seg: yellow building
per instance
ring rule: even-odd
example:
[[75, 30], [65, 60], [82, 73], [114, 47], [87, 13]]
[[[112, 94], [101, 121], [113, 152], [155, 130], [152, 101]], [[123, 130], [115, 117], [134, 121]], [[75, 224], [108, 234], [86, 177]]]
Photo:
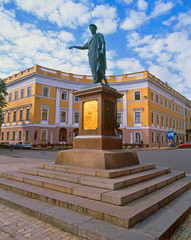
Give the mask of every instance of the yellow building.
[[[8, 93], [6, 100], [9, 104], [3, 110], [4, 121], [1, 128], [1, 141], [9, 142], [12, 138], [15, 142], [22, 141], [28, 141], [33, 144], [45, 144], [72, 143], [74, 137], [78, 134], [79, 108], [78, 98], [73, 95], [73, 93], [83, 87], [92, 83], [92, 77], [72, 74], [50, 69], [37, 65], [33, 67], [25, 70], [5, 79]], [[147, 71], [141, 72], [107, 77], [108, 81], [112, 87], [124, 95], [122, 99], [118, 99], [118, 109], [117, 118], [120, 125], [118, 132], [123, 138], [124, 143], [129, 144], [137, 144], [141, 142], [150, 146], [158, 146], [159, 142], [161, 146], [166, 146], [168, 142], [168, 132], [173, 130], [175, 143], [182, 141], [186, 141], [186, 129], [191, 129], [191, 102], [166, 84], [151, 74]]]

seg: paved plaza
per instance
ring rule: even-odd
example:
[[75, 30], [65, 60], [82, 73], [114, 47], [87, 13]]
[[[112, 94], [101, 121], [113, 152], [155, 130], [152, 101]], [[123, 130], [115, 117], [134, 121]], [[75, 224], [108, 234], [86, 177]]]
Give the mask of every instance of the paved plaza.
[[[27, 215], [18, 210], [16, 210], [0, 204], [0, 239], [6, 240], [15, 239], [21, 240], [30, 239], [34, 239], [38, 240], [42, 239], [45, 240], [49, 240], [53, 239], [55, 240], [59, 239], [68, 240], [82, 240], [82, 238], [74, 236], [38, 219]], [[35, 151], [22, 151], [16, 150], [10, 153], [9, 150], [0, 149], [0, 172], [11, 170], [16, 170], [22, 167], [28, 167], [33, 166], [40, 162], [43, 163], [53, 163], [57, 152], [52, 151], [48, 152], [38, 151], [34, 154]], [[182, 223], [176, 231], [171, 238], [171, 240], [191, 240], [191, 213], [186, 220]]]

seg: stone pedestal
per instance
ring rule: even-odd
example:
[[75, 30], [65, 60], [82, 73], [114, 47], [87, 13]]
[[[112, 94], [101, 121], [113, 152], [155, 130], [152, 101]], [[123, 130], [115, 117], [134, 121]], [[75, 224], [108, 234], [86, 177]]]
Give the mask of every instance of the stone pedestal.
[[121, 98], [123, 95], [119, 93], [115, 90], [111, 88], [106, 87], [102, 85], [95, 86], [97, 87], [87, 88], [79, 91], [74, 94], [80, 98], [79, 107], [79, 135], [74, 140], [73, 145], [74, 149], [122, 149], [122, 139], [118, 136], [116, 136], [117, 122], [117, 98]]
[[117, 134], [117, 98], [121, 98], [123, 95], [117, 92], [115, 89], [99, 84], [88, 88], [82, 89], [74, 94], [79, 97], [79, 134], [73, 141], [73, 150], [61, 151], [57, 154], [56, 164], [70, 165], [84, 167], [107, 169], [119, 168], [132, 165], [139, 164], [138, 158], [136, 152], [127, 152], [122, 150], [122, 139]]

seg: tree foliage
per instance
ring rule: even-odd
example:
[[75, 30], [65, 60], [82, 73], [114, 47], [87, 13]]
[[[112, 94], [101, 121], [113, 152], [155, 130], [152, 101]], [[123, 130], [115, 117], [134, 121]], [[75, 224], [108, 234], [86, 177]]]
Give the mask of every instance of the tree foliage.
[[1, 121], [2, 113], [2, 108], [6, 106], [7, 104], [5, 100], [5, 96], [7, 95], [6, 86], [6, 85], [3, 79], [0, 78], [0, 119]]

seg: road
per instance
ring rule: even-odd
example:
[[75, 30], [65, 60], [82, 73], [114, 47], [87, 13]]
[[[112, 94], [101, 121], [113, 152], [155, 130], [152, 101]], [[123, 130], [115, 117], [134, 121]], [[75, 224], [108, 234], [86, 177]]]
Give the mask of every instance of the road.
[[154, 163], [158, 166], [165, 167], [169, 167], [173, 170], [180, 171], [185, 171], [187, 174], [191, 174], [191, 149], [180, 149], [164, 150], [161, 149], [157, 150], [151, 150], [137, 151], [140, 161], [140, 162], [145, 163]]
[[[181, 171], [185, 171], [187, 174], [191, 174], [191, 149], [177, 149], [167, 150], [157, 149], [153, 150], [147, 149], [149, 150], [138, 150], [137, 152], [141, 163], [154, 163], [158, 166], [165, 167], [169, 167], [173, 170]], [[11, 153], [9, 149], [0, 149], [0, 171], [2, 171], [3, 165], [7, 165], [11, 168], [15, 167], [22, 167], [25, 163], [25, 165], [36, 164], [40, 162], [52, 162], [56, 159], [57, 151], [49, 150], [21, 150], [15, 149]]]

